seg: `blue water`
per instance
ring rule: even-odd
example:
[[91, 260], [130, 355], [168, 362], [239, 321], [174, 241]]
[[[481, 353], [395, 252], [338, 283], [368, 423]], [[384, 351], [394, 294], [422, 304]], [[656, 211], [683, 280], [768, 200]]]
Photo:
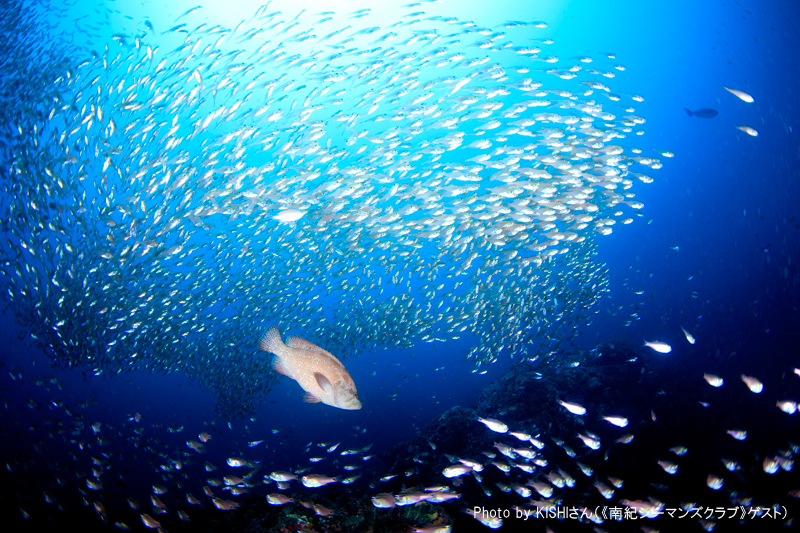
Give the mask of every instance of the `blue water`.
[[[626, 67], [613, 82], [613, 92], [642, 95], [634, 114], [646, 118], [643, 136], [626, 139], [625, 146], [673, 152], [675, 157], [662, 157], [663, 168], [649, 172], [654, 183], [635, 182], [632, 189], [643, 206], [630, 225], [615, 224], [613, 234], [597, 238], [597, 258], [609, 272], [609, 289], [587, 316], [574, 326], [573, 351], [589, 351], [604, 342], [627, 344], [646, 358], [643, 339], [667, 342], [674, 350], [656, 360], [655, 368], [681, 387], [665, 393], [726, 403], [729, 409], [713, 421], [727, 428], [776, 415], [775, 400], [800, 400], [800, 376], [791, 372], [800, 366], [800, 201], [800, 141], [796, 130], [800, 111], [794, 88], [800, 78], [800, 4], [790, 1], [687, 2], [568, 1], [534, 2], [503, 0], [486, 4], [446, 0], [420, 9], [493, 27], [509, 20], [548, 22], [538, 35], [556, 41], [545, 52], [561, 57], [616, 55], [601, 68], [620, 63]], [[189, 451], [185, 442], [204, 430], [212, 434], [208, 453], [186, 468], [185, 485], [199, 498], [205, 478], [220, 473], [228, 456], [259, 457], [265, 473], [296, 468], [322, 443], [357, 449], [372, 443], [369, 453], [377, 456], [405, 440], [453, 406], [475, 406], [483, 390], [513, 367], [507, 356], [480, 369], [465, 359], [474, 337], [427, 342], [415, 338], [398, 340], [412, 346], [370, 350], [342, 359], [357, 385], [363, 409], [353, 412], [303, 402], [298, 384], [283, 377], [252, 411], [237, 417], [219, 416], [216, 393], [180, 372], [165, 374], [140, 371], [93, 377], [87, 370], [53, 368], [48, 355], [34, 345], [24, 324], [14, 323], [14, 303], [5, 307], [2, 322], [0, 441], [2, 460], [0, 507], [14, 529], [44, 531], [57, 526], [104, 530], [121, 520], [137, 531], [145, 529], [124, 498], [135, 497], [145, 506], [153, 483], [172, 485], [179, 476], [164, 480], [154, 473], [160, 463]], [[80, 2], [50, 6], [51, 23], [62, 13], [64, 34], [54, 30], [49, 37], [69, 50], [101, 49], [104, 44], [71, 32], [71, 22], [80, 18], [108, 40], [112, 34], [147, 32], [141, 22], [145, 16], [160, 34], [192, 3], [171, 2], [168, 10], [150, 1], [132, 9], [124, 3], [107, 1], [89, 8]], [[78, 491], [80, 476], [91, 469], [90, 456], [103, 451], [119, 466], [103, 475], [103, 501], [110, 520], [105, 526], [95, 512]], [[779, 446], [798, 441], [798, 415], [787, 415], [781, 424], [750, 431], [754, 441]], [[388, 26], [394, 21], [377, 4], [350, 2], [308, 2], [308, 12], [349, 13], [368, 5], [374, 11], [366, 25]], [[231, 27], [259, 7], [208, 3], [197, 18]], [[74, 441], [93, 442], [89, 426], [98, 421], [108, 442], [85, 454], [76, 453]], [[274, 317], [265, 317], [263, 324], [247, 324], [252, 333], [238, 349], [260, 358], [254, 346]], [[738, 377], [741, 373], [759, 377], [766, 388], [761, 397], [752, 396]], [[704, 371], [725, 377], [724, 395], [714, 396], [702, 378]], [[720, 115], [709, 119], [688, 116], [684, 109], [714, 108]], [[796, 471], [778, 472], [784, 485], [800, 488]], [[749, 469], [760, 470], [764, 452], [755, 445]], [[743, 90], [756, 100], [746, 104], [723, 88]], [[677, 420], [699, 420], [699, 411], [671, 413]], [[370, 496], [382, 491], [362, 484], [352, 490]], [[44, 503], [42, 492], [58, 493], [59, 504]], [[181, 343], [161, 357], [181, 359]], [[221, 469], [212, 475], [201, 471], [205, 460]], [[681, 325], [698, 339], [694, 346], [685, 342]], [[335, 300], [322, 298], [322, 306], [341, 312]], [[735, 128], [742, 124], [757, 129], [757, 138]], [[282, 323], [284, 336], [305, 333]], [[758, 495], [760, 481], [752, 481], [746, 490]], [[451, 515], [460, 514], [459, 504], [447, 504]], [[75, 417], [66, 416], [61, 405], [72, 406]], [[19, 238], [6, 233], [6, 249]], [[66, 488], [56, 488], [55, 476], [64, 479]], [[170, 531], [181, 528], [173, 513]], [[264, 439], [264, 443], [250, 449], [247, 442]], [[202, 531], [202, 525], [193, 522], [187, 530]], [[297, 9], [285, 5], [285, 19]], [[541, 410], [559, 409], [552, 401]], [[141, 413], [140, 424], [128, 419]], [[783, 525], [773, 521], [764, 531]], [[143, 427], [141, 440], [132, 432]], [[1, 179], [11, 179], [5, 167]], [[166, 428], [183, 426], [174, 434]]]

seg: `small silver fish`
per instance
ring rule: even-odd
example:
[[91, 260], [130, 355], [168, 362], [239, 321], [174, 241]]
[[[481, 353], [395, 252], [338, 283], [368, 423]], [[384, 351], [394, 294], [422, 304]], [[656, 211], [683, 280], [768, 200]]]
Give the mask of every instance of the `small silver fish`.
[[644, 346], [648, 347], [659, 353], [666, 354], [671, 352], [672, 350], [671, 346], [665, 343], [659, 341], [655, 341], [649, 342], [645, 340]]
[[586, 409], [582, 406], [578, 404], [562, 401], [558, 401], [562, 406], [570, 412], [578, 416], [582, 416], [586, 413]]
[[504, 423], [498, 420], [489, 418], [484, 418], [478, 417], [477, 420], [487, 426], [491, 430], [500, 433], [504, 433], [508, 432], [508, 426]]
[[693, 345], [696, 343], [696, 339], [684, 328], [681, 325], [681, 328], [688, 342]]
[[743, 101], [749, 103], [753, 103], [754, 101], [752, 96], [739, 90], [731, 89], [727, 87], [723, 87], [723, 88]]
[[624, 417], [607, 416], [602, 419], [618, 427], [626, 427], [628, 424], [628, 419]]
[[758, 131], [751, 127], [744, 125], [737, 125], [736, 128], [746, 133], [751, 136], [756, 137], [758, 136]]
[[742, 381], [746, 384], [750, 391], [757, 394], [762, 392], [763, 388], [763, 384], [756, 378], [742, 374], [741, 377]]
[[300, 219], [305, 215], [305, 212], [297, 209], [287, 209], [282, 211], [273, 217], [273, 219], [280, 222], [287, 223], [295, 222]]

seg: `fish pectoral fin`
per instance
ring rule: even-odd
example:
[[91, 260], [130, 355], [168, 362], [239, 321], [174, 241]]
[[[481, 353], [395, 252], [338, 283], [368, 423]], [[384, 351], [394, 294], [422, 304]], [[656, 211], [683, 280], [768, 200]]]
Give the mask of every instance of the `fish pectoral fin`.
[[317, 372], [313, 374], [319, 387], [327, 394], [333, 394], [333, 387], [329, 380], [322, 374]]
[[272, 361], [272, 366], [275, 371], [288, 377], [291, 377], [290, 373], [288, 369], [283, 360], [279, 356], [275, 356]]
[[310, 393], [305, 393], [304, 398], [303, 396], [303, 401], [307, 403], [317, 403], [321, 401], [321, 400], [312, 394]]

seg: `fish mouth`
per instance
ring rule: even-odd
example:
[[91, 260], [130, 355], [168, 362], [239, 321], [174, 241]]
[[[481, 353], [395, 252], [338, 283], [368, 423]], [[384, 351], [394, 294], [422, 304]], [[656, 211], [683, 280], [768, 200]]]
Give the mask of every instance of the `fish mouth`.
[[344, 409], [349, 410], [359, 410], [363, 407], [362, 406], [361, 402], [357, 399], [354, 400], [349, 402], [345, 405], [343, 407]]

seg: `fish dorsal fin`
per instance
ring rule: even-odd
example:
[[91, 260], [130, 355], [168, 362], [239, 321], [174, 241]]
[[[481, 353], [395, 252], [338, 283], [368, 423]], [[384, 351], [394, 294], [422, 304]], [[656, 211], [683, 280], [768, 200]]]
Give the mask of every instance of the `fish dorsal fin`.
[[291, 336], [287, 338], [286, 343], [289, 347], [319, 352], [324, 353], [326, 351], [311, 342], [295, 336]]
[[310, 393], [305, 393], [304, 398], [303, 396], [303, 401], [307, 403], [317, 403], [321, 401], [321, 400], [312, 394]]
[[334, 355], [329, 352], [310, 342], [298, 337], [292, 336], [287, 339], [286, 343], [289, 347], [297, 349], [301, 349], [309, 351], [313, 351], [327, 356], [331, 358], [335, 361], [341, 364], [341, 363]]
[[327, 377], [317, 371], [315, 374], [314, 372], [314, 377], [317, 383], [322, 390], [327, 394], [333, 394], [333, 387]]
[[275, 356], [272, 361], [272, 366], [275, 371], [288, 377], [292, 377], [290, 372], [287, 366], [283, 360], [279, 356]]

